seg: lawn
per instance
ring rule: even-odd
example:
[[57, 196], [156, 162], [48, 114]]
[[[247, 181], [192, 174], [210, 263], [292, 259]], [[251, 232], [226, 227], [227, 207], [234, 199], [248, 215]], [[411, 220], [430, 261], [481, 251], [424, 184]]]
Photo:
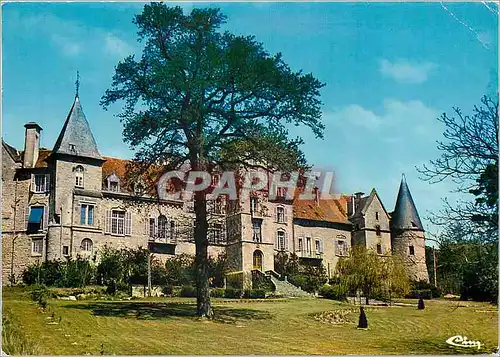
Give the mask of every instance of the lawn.
[[104, 355], [201, 354], [209, 355], [224, 354], [401, 354], [454, 354], [475, 352], [470, 349], [447, 346], [445, 339], [460, 334], [481, 342], [484, 347], [478, 352], [491, 353], [498, 344], [498, 322], [497, 309], [489, 304], [470, 302], [455, 302], [440, 300], [426, 301], [426, 310], [417, 310], [415, 301], [407, 300], [415, 306], [368, 307], [366, 313], [369, 324], [369, 330], [356, 330], [358, 312], [347, 314], [352, 323], [338, 325], [317, 321], [312, 315], [330, 310], [353, 309], [351, 305], [323, 299], [300, 299], [260, 301], [238, 300], [231, 301], [214, 299], [214, 308], [216, 316], [215, 321], [200, 321], [194, 315], [195, 308], [194, 299], [182, 298], [163, 298], [123, 301], [79, 301], [49, 300], [49, 310], [44, 313], [29, 299], [26, 293], [19, 289], [3, 288], [3, 308], [11, 319], [17, 322], [19, 331], [24, 331], [27, 342], [36, 345], [36, 352], [45, 355]]

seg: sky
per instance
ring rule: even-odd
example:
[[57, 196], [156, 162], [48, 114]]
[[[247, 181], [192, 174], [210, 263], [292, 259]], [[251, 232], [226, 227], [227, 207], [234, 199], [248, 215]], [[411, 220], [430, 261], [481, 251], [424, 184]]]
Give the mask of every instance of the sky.
[[[483, 95], [496, 93], [498, 66], [498, 9], [495, 3], [271, 3], [201, 3], [175, 2], [188, 12], [194, 7], [220, 7], [229, 20], [222, 29], [238, 34], [256, 36], [270, 54], [280, 52], [293, 70], [311, 73], [326, 85], [321, 91], [322, 108], [325, 133], [323, 140], [317, 140], [308, 130], [292, 128], [290, 134], [304, 138], [303, 150], [309, 163], [324, 170], [334, 170], [337, 189], [342, 193], [369, 192], [375, 187], [389, 213], [393, 209], [403, 172], [427, 232], [437, 232], [427, 218], [442, 206], [441, 198], [455, 199], [450, 182], [431, 185], [421, 179], [415, 168], [437, 157], [436, 140], [442, 140], [443, 125], [436, 119], [444, 112], [452, 114], [452, 107], [459, 107], [468, 115]], [[134, 153], [122, 142], [122, 125], [115, 115], [121, 109], [118, 104], [105, 111], [99, 104], [100, 98], [110, 86], [115, 64], [130, 54], [140, 55], [141, 49], [132, 18], [142, 10], [143, 3], [103, 3], [4, 3], [2, 7], [3, 32], [2, 45], [2, 135], [7, 143], [22, 150], [24, 143], [24, 122], [35, 121], [43, 128], [41, 145], [52, 149], [74, 99], [76, 72], [80, 72], [80, 100], [101, 154], [130, 159]]]

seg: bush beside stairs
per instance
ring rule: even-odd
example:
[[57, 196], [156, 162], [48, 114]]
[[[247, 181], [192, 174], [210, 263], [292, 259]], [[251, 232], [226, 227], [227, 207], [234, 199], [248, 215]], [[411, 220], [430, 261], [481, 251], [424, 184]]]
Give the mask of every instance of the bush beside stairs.
[[269, 276], [275, 288], [275, 293], [284, 297], [292, 297], [296, 298], [300, 297], [302, 298], [309, 297], [313, 297], [313, 295], [306, 292], [287, 281], [280, 280], [275, 276], [279, 275], [276, 273], [266, 272], [266, 275]]

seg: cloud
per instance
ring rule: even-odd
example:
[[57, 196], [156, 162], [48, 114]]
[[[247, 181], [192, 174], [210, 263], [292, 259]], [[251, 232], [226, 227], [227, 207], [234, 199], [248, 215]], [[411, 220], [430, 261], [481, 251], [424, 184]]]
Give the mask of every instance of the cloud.
[[109, 31], [99, 27], [91, 27], [87, 26], [83, 23], [68, 20], [49, 14], [44, 13], [30, 14], [25, 14], [18, 11], [12, 11], [9, 15], [8, 21], [5, 22], [11, 30], [17, 31], [25, 36], [41, 36], [47, 38], [64, 56], [76, 56], [84, 52], [90, 52], [95, 53], [100, 52], [114, 60], [118, 57], [122, 58], [133, 52], [134, 46]]
[[385, 76], [393, 78], [396, 81], [400, 83], [419, 84], [424, 83], [428, 79], [430, 72], [434, 70], [437, 66], [436, 64], [430, 62], [418, 63], [412, 63], [406, 60], [399, 60], [395, 62], [391, 62], [386, 59], [382, 59], [379, 64], [379, 71]]
[[[370, 131], [375, 131], [400, 128], [406, 131], [410, 130], [414, 133], [420, 135], [425, 135], [429, 133], [439, 115], [439, 111], [429, 107], [419, 100], [401, 101], [393, 99], [385, 99], [383, 105], [383, 109], [382, 113], [378, 114], [371, 110], [356, 104], [347, 106], [324, 115], [327, 126], [332, 125], [344, 127], [346, 126], [361, 128]], [[395, 137], [387, 137], [387, 141], [395, 141]]]
[[81, 44], [69, 38], [58, 34], [55, 34], [51, 36], [52, 42], [61, 49], [62, 53], [68, 56], [75, 56], [81, 53], [82, 48]]
[[104, 48], [105, 52], [111, 55], [117, 56], [122, 58], [130, 54], [133, 50], [132, 46], [123, 40], [114, 35], [110, 33], [104, 34], [104, 40], [105, 46]]

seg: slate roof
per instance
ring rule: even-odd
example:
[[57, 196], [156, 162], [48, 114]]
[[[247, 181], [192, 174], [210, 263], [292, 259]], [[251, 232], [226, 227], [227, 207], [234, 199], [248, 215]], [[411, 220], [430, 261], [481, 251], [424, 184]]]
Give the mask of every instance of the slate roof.
[[53, 149], [54, 155], [59, 153], [98, 159], [102, 159], [97, 147], [96, 143], [90, 128], [89, 124], [86, 119], [78, 96], [75, 96], [74, 102]]
[[400, 186], [395, 207], [394, 212], [391, 213], [391, 228], [400, 229], [424, 230], [419, 216], [404, 176], [403, 177]]
[[358, 216], [363, 215], [367, 212], [366, 211], [376, 197], [377, 197], [384, 211], [387, 215], [390, 219], [390, 217], [382, 201], [378, 195], [377, 191], [373, 188], [369, 196], [363, 197], [359, 199], [354, 216]]
[[6, 150], [15, 162], [21, 162], [21, 156], [19, 152], [13, 147], [8, 144], [2, 139], [2, 144]]
[[293, 204], [294, 218], [318, 221], [324, 221], [336, 223], [351, 224], [347, 218], [347, 197], [343, 196], [337, 199], [319, 199], [318, 204], [314, 199], [310, 200], [302, 200], [298, 199], [298, 195], [303, 192], [297, 188]]

